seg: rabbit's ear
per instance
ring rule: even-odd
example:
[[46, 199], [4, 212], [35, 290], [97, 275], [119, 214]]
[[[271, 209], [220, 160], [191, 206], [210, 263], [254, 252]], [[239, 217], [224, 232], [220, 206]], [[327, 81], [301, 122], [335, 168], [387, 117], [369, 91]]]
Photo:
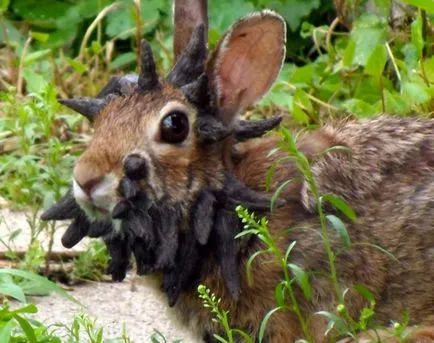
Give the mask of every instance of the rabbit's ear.
[[207, 42], [208, 21], [207, 10], [207, 0], [174, 0], [173, 16], [174, 24], [174, 46], [175, 62], [177, 61], [180, 55], [188, 43], [194, 29], [202, 24], [204, 25], [205, 37], [205, 42]]
[[267, 92], [277, 77], [283, 63], [285, 55], [286, 25], [282, 17], [276, 13], [269, 10], [265, 10], [240, 19], [223, 37], [208, 63], [208, 72], [211, 76], [219, 107], [226, 123], [230, 123], [238, 112], [253, 104]]

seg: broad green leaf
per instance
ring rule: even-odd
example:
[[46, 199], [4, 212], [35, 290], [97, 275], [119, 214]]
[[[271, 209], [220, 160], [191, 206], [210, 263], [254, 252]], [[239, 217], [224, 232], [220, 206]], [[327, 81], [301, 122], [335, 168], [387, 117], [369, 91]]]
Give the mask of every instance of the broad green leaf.
[[295, 264], [289, 263], [288, 266], [293, 274], [295, 279], [297, 283], [300, 287], [303, 293], [305, 298], [308, 300], [310, 300], [312, 294], [312, 290], [310, 285], [308, 273], [303, 270], [302, 268]]
[[293, 102], [292, 105], [292, 116], [295, 121], [300, 124], [307, 124], [309, 121], [309, 116], [305, 113], [301, 107]]
[[411, 109], [411, 104], [409, 104], [400, 94], [389, 92], [391, 91], [385, 90], [384, 89], [385, 106], [386, 112], [391, 113], [401, 114], [403, 115], [408, 114]]
[[111, 70], [115, 70], [126, 67], [126, 66], [136, 62], [137, 56], [134, 52], [128, 52], [118, 56], [110, 63], [109, 68]]
[[428, 87], [424, 85], [414, 82], [404, 82], [402, 85], [402, 94], [413, 104], [419, 105], [427, 102], [431, 100], [431, 97], [428, 91]]
[[34, 330], [31, 325], [26, 319], [22, 317], [15, 313], [14, 318], [17, 320], [25, 334], [30, 343], [37, 343], [37, 339]]
[[434, 0], [401, 0], [404, 2], [410, 5], [412, 5], [431, 13], [434, 13]]
[[365, 66], [374, 48], [378, 45], [384, 45], [386, 42], [386, 35], [387, 25], [386, 21], [379, 18], [373, 15], [365, 14], [360, 17], [354, 24], [354, 27], [351, 33], [351, 37], [356, 44], [353, 63], [359, 64]]
[[387, 54], [385, 46], [381, 44], [380, 46], [380, 44], [375, 47], [367, 61], [365, 68], [365, 73], [372, 76], [377, 77], [381, 76], [382, 74], [387, 61]]
[[3, 295], [13, 298], [21, 302], [26, 302], [25, 294], [24, 293], [21, 287], [13, 283], [0, 283], [0, 294]]
[[40, 93], [41, 92], [47, 87], [48, 83], [44, 77], [40, 74], [35, 72], [31, 67], [28, 67], [24, 69], [23, 74], [25, 81], [26, 79], [27, 87], [27, 91], [30, 92]]
[[322, 196], [321, 197], [320, 201], [324, 200], [330, 203], [334, 207], [340, 211], [349, 219], [353, 221], [356, 220], [357, 217], [354, 211], [351, 207], [346, 201], [341, 198], [331, 194], [326, 194]]
[[76, 300], [63, 289], [56, 284], [52, 282], [45, 278], [33, 273], [21, 270], [15, 269], [6, 268], [4, 269], [0, 269], [0, 275], [10, 275], [19, 277], [36, 282], [40, 284], [45, 287], [47, 291], [51, 291], [56, 293], [67, 299], [76, 303], [81, 304]]
[[304, 85], [311, 84], [315, 73], [314, 65], [312, 64], [307, 64], [307, 65], [300, 67], [296, 68], [295, 70], [291, 76], [290, 81], [292, 84], [299, 85]]
[[351, 246], [351, 241], [344, 223], [343, 223], [341, 219], [334, 215], [327, 215], [326, 218], [331, 224], [335, 230], [338, 234], [345, 247], [348, 248]]
[[374, 107], [368, 103], [359, 99], [351, 99], [344, 101], [341, 105], [344, 109], [348, 110], [351, 113], [356, 115], [360, 117], [370, 117], [374, 116], [378, 114]]
[[13, 320], [9, 320], [0, 330], [0, 342], [10, 342], [10, 338], [12, 331], [13, 327], [15, 326], [15, 322]]

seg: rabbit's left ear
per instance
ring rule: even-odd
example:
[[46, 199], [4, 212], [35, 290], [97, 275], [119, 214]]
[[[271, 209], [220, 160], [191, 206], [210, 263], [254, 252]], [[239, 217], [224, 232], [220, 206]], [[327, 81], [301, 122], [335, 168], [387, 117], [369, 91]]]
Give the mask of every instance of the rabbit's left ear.
[[176, 62], [187, 45], [194, 30], [196, 28], [200, 25], [204, 25], [204, 37], [205, 43], [207, 42], [208, 22], [208, 15], [207, 0], [174, 0], [173, 5], [173, 14], [174, 36], [174, 46], [175, 62]]
[[211, 77], [219, 108], [226, 123], [230, 123], [238, 112], [253, 104], [267, 92], [277, 77], [285, 57], [286, 24], [281, 16], [274, 12], [266, 10], [240, 19], [223, 37], [208, 63], [208, 72]]

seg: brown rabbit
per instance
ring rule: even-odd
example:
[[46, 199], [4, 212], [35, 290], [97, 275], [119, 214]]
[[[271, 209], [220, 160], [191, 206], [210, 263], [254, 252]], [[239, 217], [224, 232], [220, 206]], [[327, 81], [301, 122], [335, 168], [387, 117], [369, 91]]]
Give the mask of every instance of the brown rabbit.
[[[76, 164], [73, 173], [73, 200], [69, 194], [54, 210], [44, 213], [44, 219], [76, 218], [63, 242], [70, 247], [85, 235], [104, 236], [110, 248], [123, 239], [131, 238], [124, 248], [112, 249], [112, 259], [120, 261], [120, 275], [114, 278], [122, 279], [129, 260], [128, 248], [133, 250], [142, 273], [153, 273], [162, 280], [164, 290], [187, 323], [207, 336], [207, 342], [213, 342], [212, 333], [222, 333], [222, 329], [197, 297], [196, 286], [203, 283], [222, 299], [219, 307], [229, 311], [231, 326], [244, 330], [256, 339], [263, 316], [276, 306], [275, 287], [283, 277], [281, 267], [267, 254], [257, 257], [253, 265], [253, 283], [248, 285], [245, 271], [247, 258], [264, 246], [256, 236], [234, 239], [241, 227], [233, 211], [236, 205], [241, 204], [268, 217], [270, 231], [284, 253], [291, 242], [297, 241], [289, 260], [311, 273], [312, 299], [307, 301], [300, 290], [296, 289], [297, 302], [308, 321], [308, 329], [314, 342], [333, 341], [333, 333], [326, 335], [326, 321], [315, 313], [323, 310], [334, 312], [338, 303], [328, 272], [327, 256], [319, 234], [320, 226], [308, 185], [302, 180], [296, 167], [289, 161], [276, 168], [271, 193], [283, 181], [293, 178], [297, 180], [281, 194], [281, 202], [276, 210], [269, 211], [265, 188], [266, 172], [284, 153], [269, 154], [278, 144], [280, 138], [273, 136], [247, 140], [278, 124], [278, 119], [254, 124], [239, 121], [238, 113], [258, 100], [271, 86], [279, 73], [285, 52], [285, 24], [280, 16], [270, 11], [255, 13], [238, 21], [224, 36], [206, 64], [206, 2], [183, 1], [175, 6], [175, 13], [190, 12], [175, 36], [177, 62], [165, 80], [158, 78], [149, 46], [144, 42], [141, 48], [141, 72], [139, 77], [117, 78], [102, 91], [97, 99], [82, 98], [63, 102], [94, 120], [95, 136]], [[412, 324], [427, 326], [408, 337], [411, 342], [433, 342], [434, 331], [434, 120], [381, 116], [369, 121], [341, 121], [302, 135], [297, 139], [298, 147], [311, 161], [316, 181], [321, 192], [339, 195], [349, 202], [358, 214], [357, 222], [346, 224], [352, 242], [376, 244], [393, 254], [395, 258], [362, 244], [338, 254], [335, 261], [340, 285], [349, 290], [345, 297], [346, 306], [355, 318], [366, 304], [353, 288], [354, 284], [364, 284], [377, 297], [376, 320], [380, 325], [399, 318], [408, 310]], [[292, 311], [279, 311], [272, 316], [266, 329], [266, 341], [274, 343], [292, 342], [304, 337], [299, 322]], [[333, 146], [346, 146], [352, 153], [332, 152], [317, 158], [320, 153]], [[342, 250], [342, 241], [330, 230], [330, 239], [334, 251]], [[307, 230], [287, 230], [292, 227], [303, 227]]]

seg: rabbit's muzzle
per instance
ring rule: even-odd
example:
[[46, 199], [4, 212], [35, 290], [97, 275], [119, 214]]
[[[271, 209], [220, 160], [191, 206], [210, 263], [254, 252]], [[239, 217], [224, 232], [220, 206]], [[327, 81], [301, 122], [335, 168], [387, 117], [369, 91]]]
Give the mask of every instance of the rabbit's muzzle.
[[77, 178], [74, 174], [73, 183], [73, 194], [77, 203], [83, 210], [91, 220], [106, 220], [111, 218], [112, 211], [118, 202], [116, 191], [119, 182], [115, 176], [111, 174], [108, 174], [101, 177], [87, 179]]

